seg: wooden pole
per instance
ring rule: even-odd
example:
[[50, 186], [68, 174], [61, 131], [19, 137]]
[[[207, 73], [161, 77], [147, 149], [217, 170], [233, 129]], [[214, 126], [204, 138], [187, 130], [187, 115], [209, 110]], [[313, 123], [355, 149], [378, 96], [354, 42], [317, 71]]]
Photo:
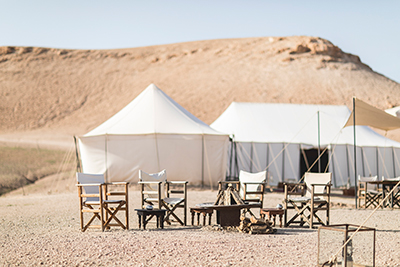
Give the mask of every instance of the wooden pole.
[[318, 111], [318, 173], [321, 173], [321, 168], [320, 153], [320, 111]]
[[357, 162], [356, 151], [357, 153], [356, 144], [356, 122], [355, 97], [353, 97], [353, 124], [354, 142], [354, 172], [355, 192], [355, 205], [356, 209], [358, 208], [357, 201], [358, 196], [357, 195]]

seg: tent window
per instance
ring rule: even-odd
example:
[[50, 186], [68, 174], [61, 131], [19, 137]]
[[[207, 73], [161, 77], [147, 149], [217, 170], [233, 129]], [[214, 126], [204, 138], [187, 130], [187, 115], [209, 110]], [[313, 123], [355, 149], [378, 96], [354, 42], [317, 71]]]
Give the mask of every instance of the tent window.
[[[318, 149], [310, 149], [308, 150], [304, 150], [304, 153], [300, 152], [300, 166], [301, 178], [304, 174], [304, 173], [308, 171], [309, 166], [312, 166], [315, 161], [317, 160], [318, 156]], [[325, 153], [320, 157], [321, 163], [321, 172], [324, 172], [328, 164], [329, 157], [329, 153]], [[309, 172], [313, 172], [317, 173], [318, 171], [318, 163], [315, 163], [314, 165]]]

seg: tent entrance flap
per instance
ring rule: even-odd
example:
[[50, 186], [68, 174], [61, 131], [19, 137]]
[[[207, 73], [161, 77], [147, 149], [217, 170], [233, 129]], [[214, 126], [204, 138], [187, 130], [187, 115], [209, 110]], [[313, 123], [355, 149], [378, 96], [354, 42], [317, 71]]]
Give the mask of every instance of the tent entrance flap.
[[[304, 177], [303, 176], [305, 172], [309, 172], [318, 173], [318, 163], [314, 164], [314, 162], [318, 159], [318, 155], [319, 153], [318, 149], [303, 149], [300, 153], [300, 177]], [[323, 153], [320, 158], [321, 173], [325, 171], [328, 165], [329, 157], [329, 153]], [[310, 166], [312, 168], [309, 170]]]

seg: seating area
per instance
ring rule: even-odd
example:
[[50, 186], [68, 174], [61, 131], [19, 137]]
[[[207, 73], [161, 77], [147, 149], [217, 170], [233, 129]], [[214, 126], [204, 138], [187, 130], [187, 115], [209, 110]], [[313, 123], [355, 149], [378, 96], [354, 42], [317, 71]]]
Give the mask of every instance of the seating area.
[[[168, 180], [166, 169], [156, 173], [148, 173], [140, 170], [138, 180], [140, 199], [137, 204], [141, 208], [136, 208], [135, 211], [139, 217], [139, 227], [146, 229], [146, 224], [156, 217], [157, 227], [163, 228], [164, 224], [186, 226], [188, 210], [191, 216], [191, 225], [211, 225], [214, 211], [217, 213], [216, 218], [217, 223], [226, 226], [239, 223], [239, 218], [244, 210], [252, 216], [256, 216], [250, 209], [260, 209], [256, 214], [261, 218], [269, 221], [276, 228], [276, 220], [279, 219], [279, 227], [285, 227], [296, 226], [314, 228], [318, 225], [330, 225], [331, 183], [332, 173], [305, 173], [303, 182], [297, 183], [284, 183], [283, 205], [264, 207], [264, 200], [266, 192], [266, 171], [255, 173], [240, 171], [238, 181], [220, 181], [215, 202], [199, 203], [194, 206], [188, 207], [188, 181], [176, 181]], [[127, 182], [119, 182], [107, 183], [104, 174], [90, 174], [77, 172], [76, 174], [79, 197], [80, 224], [82, 233], [88, 229], [99, 229], [103, 231], [116, 227], [129, 230], [129, 198]], [[363, 208], [376, 207], [400, 207], [400, 190], [391, 191], [399, 181], [399, 178], [389, 178], [378, 180], [377, 176], [371, 177], [359, 177], [357, 194], [359, 207]], [[237, 209], [233, 210], [237, 205]], [[234, 214], [235, 218], [231, 218]]]

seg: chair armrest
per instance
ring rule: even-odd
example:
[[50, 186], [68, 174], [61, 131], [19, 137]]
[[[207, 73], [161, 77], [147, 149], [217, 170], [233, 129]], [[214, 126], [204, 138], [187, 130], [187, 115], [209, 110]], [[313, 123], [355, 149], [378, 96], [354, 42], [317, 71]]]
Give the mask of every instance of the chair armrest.
[[99, 184], [77, 184], [75, 185], [79, 187], [88, 186], [96, 186], [105, 185], [102, 183], [103, 184], [97, 183]]
[[326, 187], [330, 186], [329, 187], [333, 184], [311, 184], [311, 186], [328, 186]]
[[107, 185], [125, 185], [130, 183], [128, 182], [112, 182], [108, 183], [104, 183]]
[[223, 184], [230, 184], [228, 183], [237, 184], [241, 182], [239, 181], [218, 181], [218, 183]]
[[166, 181], [166, 183], [173, 184], [188, 184], [188, 181]]
[[138, 184], [160, 184], [163, 182], [159, 181], [160, 182], [155, 181], [139, 181]]
[[242, 182], [242, 184], [258, 184], [263, 185], [261, 184], [267, 185], [267, 182]]
[[299, 185], [303, 186], [305, 184], [303, 183], [298, 183], [285, 182], [283, 183], [284, 187], [286, 184], [286, 186], [289, 185]]

